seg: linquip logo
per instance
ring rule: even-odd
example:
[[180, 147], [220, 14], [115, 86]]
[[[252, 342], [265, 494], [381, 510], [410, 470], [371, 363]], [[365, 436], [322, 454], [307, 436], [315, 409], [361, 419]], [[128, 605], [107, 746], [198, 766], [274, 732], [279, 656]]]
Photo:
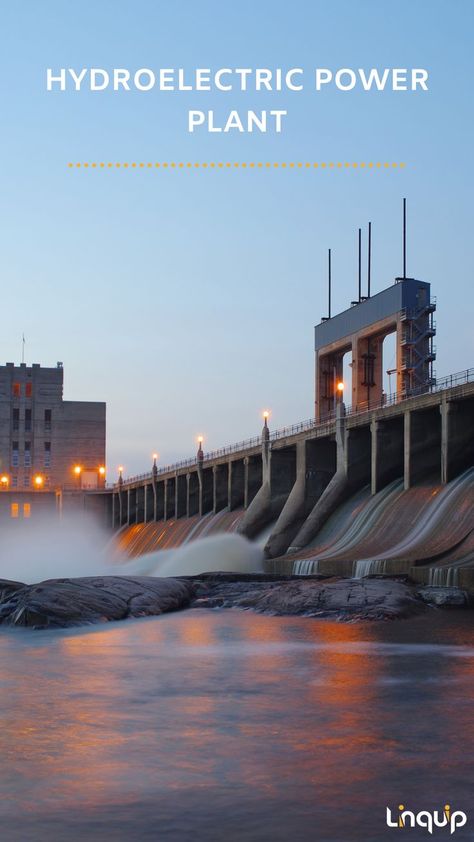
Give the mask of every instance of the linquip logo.
[[450, 805], [446, 804], [442, 810], [436, 810], [431, 812], [424, 810], [417, 812], [406, 809], [404, 805], [400, 804], [398, 808], [398, 815], [392, 814], [392, 810], [388, 807], [386, 809], [386, 825], [391, 828], [408, 829], [416, 827], [424, 828], [429, 834], [433, 834], [433, 830], [439, 828], [448, 828], [451, 835], [458, 829], [466, 825], [467, 821], [467, 815], [463, 811], [457, 810], [453, 811]]

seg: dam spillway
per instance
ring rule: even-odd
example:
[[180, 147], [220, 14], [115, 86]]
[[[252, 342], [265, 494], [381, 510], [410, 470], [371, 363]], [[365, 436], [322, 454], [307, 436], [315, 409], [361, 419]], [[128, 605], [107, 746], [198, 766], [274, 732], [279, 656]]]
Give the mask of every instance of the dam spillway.
[[474, 545], [473, 490], [474, 442], [472, 434], [474, 415], [474, 371], [469, 370], [439, 382], [428, 391], [368, 410], [354, 411], [341, 407], [321, 424], [313, 420], [271, 433], [265, 424], [261, 437], [209, 454], [202, 453], [192, 460], [120, 482], [105, 492], [89, 495], [89, 505], [101, 506], [122, 550], [131, 556], [179, 546], [202, 535], [236, 531], [255, 539], [266, 532], [266, 570], [279, 573], [318, 572], [334, 575], [362, 575], [378, 572], [411, 574], [420, 581], [460, 581], [465, 588], [474, 589]]

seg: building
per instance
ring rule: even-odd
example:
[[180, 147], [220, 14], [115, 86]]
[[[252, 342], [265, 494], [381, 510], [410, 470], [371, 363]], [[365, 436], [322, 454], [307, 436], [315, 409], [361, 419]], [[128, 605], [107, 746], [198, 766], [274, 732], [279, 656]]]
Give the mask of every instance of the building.
[[[385, 336], [396, 333], [396, 393], [398, 398], [421, 393], [428, 390], [433, 383], [432, 365], [436, 355], [433, 343], [436, 327], [432, 317], [437, 305], [431, 297], [429, 283], [410, 278], [397, 278], [394, 284], [374, 295], [352, 303], [351, 307], [315, 327], [316, 380], [315, 397], [315, 416], [318, 422], [331, 415], [343, 400], [355, 410], [377, 408], [384, 402], [383, 383], [384, 368], [383, 345]], [[350, 384], [343, 384], [343, 363], [345, 354], [349, 355], [352, 380]]]
[[41, 506], [38, 493], [53, 495], [56, 499], [63, 491], [78, 491], [98, 489], [105, 485], [105, 456], [106, 404], [99, 402], [63, 401], [63, 366], [59, 361], [54, 368], [42, 367], [38, 364], [15, 366], [12, 362], [0, 367], [0, 490], [8, 493], [11, 517], [29, 517], [33, 499]]

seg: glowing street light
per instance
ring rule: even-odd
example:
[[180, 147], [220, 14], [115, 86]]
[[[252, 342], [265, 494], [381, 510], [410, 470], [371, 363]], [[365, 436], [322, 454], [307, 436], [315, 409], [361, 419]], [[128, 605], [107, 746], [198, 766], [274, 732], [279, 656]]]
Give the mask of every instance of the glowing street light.
[[264, 423], [265, 428], [268, 424], [268, 420], [270, 415], [270, 411], [268, 410], [264, 410], [262, 414], [263, 415]]
[[341, 381], [337, 383], [337, 389], [341, 394], [344, 390], [344, 383]]
[[119, 474], [118, 478], [118, 482], [120, 486], [123, 484], [123, 473], [124, 469], [123, 466], [119, 466], [118, 469], [118, 474]]
[[197, 456], [198, 461], [203, 461], [204, 457], [202, 446], [204, 439], [203, 435], [198, 435], [200, 436], [197, 436], [198, 449]]
[[73, 471], [74, 469], [74, 473], [78, 478], [82, 471], [82, 467], [79, 465], [75, 465]]
[[99, 475], [102, 477], [104, 477], [106, 472], [105, 466], [100, 466], [99, 469]]
[[38, 474], [34, 476], [34, 485], [36, 489], [40, 489], [43, 487], [44, 483], [44, 478], [42, 475]]
[[4, 489], [8, 488], [9, 482], [9, 476], [5, 474], [3, 474], [0, 478], [0, 484], [2, 489]]

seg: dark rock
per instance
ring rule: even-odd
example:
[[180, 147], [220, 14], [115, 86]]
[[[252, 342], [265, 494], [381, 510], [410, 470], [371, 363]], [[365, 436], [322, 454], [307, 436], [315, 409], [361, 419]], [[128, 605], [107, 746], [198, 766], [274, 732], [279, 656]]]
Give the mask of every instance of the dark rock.
[[419, 597], [425, 602], [440, 607], [466, 607], [470, 605], [470, 598], [468, 592], [456, 587], [444, 587], [426, 586], [428, 587], [419, 588], [416, 592]]
[[200, 581], [192, 607], [229, 607], [252, 608], [258, 611], [280, 615], [300, 615], [337, 618], [342, 620], [365, 619], [390, 619], [408, 616], [423, 610], [425, 604], [416, 596], [414, 587], [396, 580], [380, 579], [334, 579], [318, 580], [299, 577], [284, 581], [220, 582]]
[[38, 628], [61, 627], [151, 615], [157, 615], [184, 607], [189, 604], [195, 590], [193, 583], [169, 578], [105, 576], [50, 580], [34, 585], [23, 585], [19, 583], [9, 583], [15, 587], [5, 587], [0, 593], [0, 623]]

